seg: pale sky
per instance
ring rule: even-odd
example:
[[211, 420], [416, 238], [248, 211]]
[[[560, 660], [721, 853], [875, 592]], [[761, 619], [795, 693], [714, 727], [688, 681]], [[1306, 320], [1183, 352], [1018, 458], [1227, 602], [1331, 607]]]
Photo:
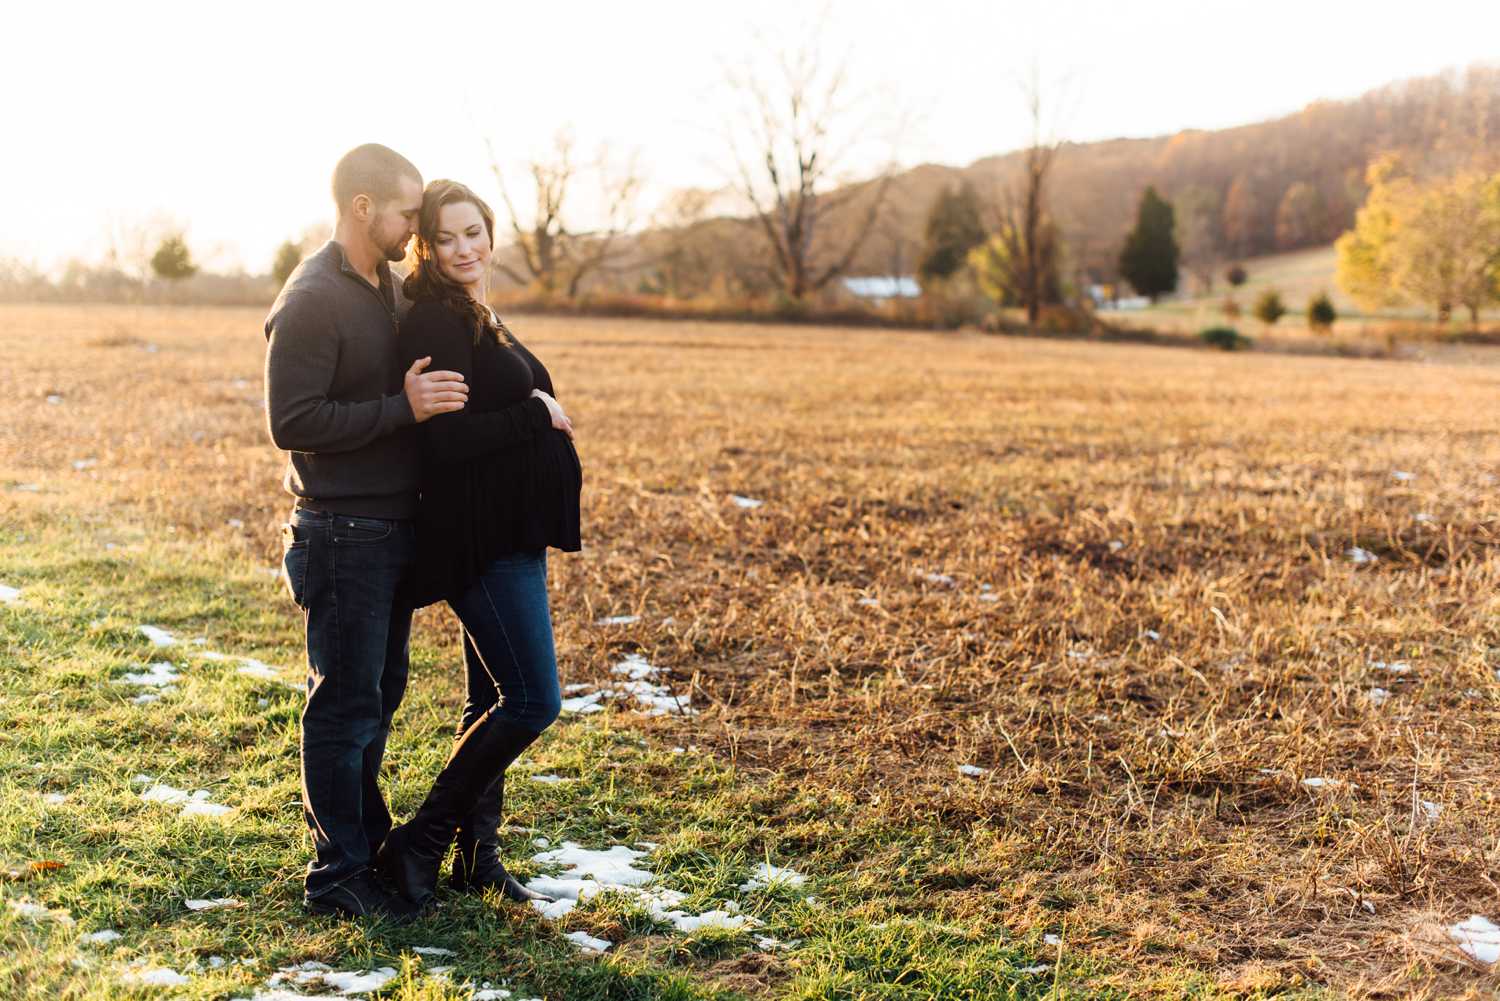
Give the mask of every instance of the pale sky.
[[[0, 185], [6, 196], [0, 254], [51, 267], [65, 257], [99, 258], [108, 219], [132, 222], [168, 215], [185, 226], [190, 247], [210, 267], [265, 272], [276, 244], [332, 216], [327, 179], [337, 157], [359, 142], [382, 141], [409, 156], [429, 179], [444, 176], [467, 182], [497, 202], [483, 138], [492, 138], [509, 171], [566, 127], [584, 151], [603, 143], [639, 151], [652, 200], [681, 185], [716, 186], [723, 181], [724, 65], [767, 66], [766, 41], [807, 38], [809, 0], [681, 0], [419, 3], [262, 2], [242, 4], [51, 0], [7, 9], [0, 92], [6, 95]], [[1060, 132], [1074, 141], [1240, 124], [1291, 112], [1316, 99], [1354, 96], [1384, 83], [1495, 58], [1500, 29], [1500, 0], [1259, 0], [1250, 3], [1209, 0], [831, 0], [817, 43], [833, 59], [847, 53], [851, 82], [860, 92], [896, 101], [916, 119], [899, 149], [899, 162], [962, 164], [1019, 146], [1028, 131], [1016, 84], [1035, 61], [1044, 79], [1067, 79], [1068, 110]]]

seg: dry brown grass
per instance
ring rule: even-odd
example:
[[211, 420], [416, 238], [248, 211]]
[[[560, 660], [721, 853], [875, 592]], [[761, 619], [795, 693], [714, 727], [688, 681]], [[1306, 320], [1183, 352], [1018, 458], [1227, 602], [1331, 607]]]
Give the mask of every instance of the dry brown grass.
[[[928, 875], [948, 915], [996, 913], [1019, 930], [1065, 910], [1071, 948], [1117, 960], [1123, 982], [1141, 992], [1183, 959], [1243, 992], [1321, 982], [1363, 996], [1446, 996], [1495, 988], [1496, 979], [1464, 965], [1442, 928], [1474, 910], [1498, 918], [1500, 715], [1494, 612], [1500, 588], [1495, 369], [924, 334], [531, 317], [518, 330], [549, 364], [578, 427], [585, 472], [586, 553], [554, 560], [554, 602], [566, 681], [602, 677], [611, 654], [634, 646], [675, 671], [706, 710], [692, 721], [655, 720], [662, 739], [711, 746], [748, 769], [773, 768], [853, 795], [896, 825], [917, 812], [971, 828], [973, 853]], [[101, 523], [137, 519], [179, 533], [237, 536], [256, 561], [274, 563], [286, 502], [258, 403], [263, 342], [258, 310], [0, 307], [6, 363], [0, 375], [0, 515], [64, 512]], [[1414, 820], [1413, 797], [1443, 804], [1437, 821]], [[593, 619], [629, 611], [641, 622], [605, 630]], [[1354, 784], [1324, 792], [1301, 785], [1308, 776]], [[1370, 661], [1409, 661], [1404, 677], [1375, 670]], [[1345, 555], [1355, 545], [1380, 557], [1358, 568]], [[730, 492], [764, 499], [756, 511], [733, 506]], [[979, 780], [959, 777], [960, 762], [991, 769]], [[850, 858], [857, 872], [901, 859]], [[1382, 707], [1367, 697], [1377, 685], [1393, 693]]]

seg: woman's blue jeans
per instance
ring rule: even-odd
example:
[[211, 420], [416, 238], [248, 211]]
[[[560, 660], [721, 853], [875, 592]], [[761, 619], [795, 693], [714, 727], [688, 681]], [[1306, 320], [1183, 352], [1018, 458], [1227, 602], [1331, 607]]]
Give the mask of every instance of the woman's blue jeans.
[[[461, 736], [473, 723], [494, 707], [494, 715], [538, 735], [558, 717], [561, 698], [547, 589], [546, 550], [505, 555], [494, 561], [463, 595], [449, 603], [463, 625], [466, 672], [466, 704], [456, 733]], [[497, 775], [509, 762], [498, 763]]]

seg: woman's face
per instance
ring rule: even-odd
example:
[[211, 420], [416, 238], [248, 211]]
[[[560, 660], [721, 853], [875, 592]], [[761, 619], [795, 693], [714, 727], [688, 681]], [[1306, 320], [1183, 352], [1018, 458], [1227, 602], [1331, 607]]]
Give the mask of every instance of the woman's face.
[[442, 206], [438, 212], [437, 226], [432, 243], [434, 257], [441, 273], [447, 278], [461, 285], [469, 286], [481, 284], [488, 269], [492, 251], [490, 238], [477, 206], [470, 202], [458, 202]]

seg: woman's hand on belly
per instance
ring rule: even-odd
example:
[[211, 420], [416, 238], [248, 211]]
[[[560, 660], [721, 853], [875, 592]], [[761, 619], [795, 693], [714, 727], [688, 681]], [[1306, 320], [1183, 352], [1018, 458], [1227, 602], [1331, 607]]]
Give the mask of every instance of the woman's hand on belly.
[[563, 410], [561, 406], [551, 395], [538, 389], [532, 389], [531, 396], [542, 399], [550, 414], [553, 427], [565, 433], [571, 441], [575, 438], [574, 431], [571, 421]]

